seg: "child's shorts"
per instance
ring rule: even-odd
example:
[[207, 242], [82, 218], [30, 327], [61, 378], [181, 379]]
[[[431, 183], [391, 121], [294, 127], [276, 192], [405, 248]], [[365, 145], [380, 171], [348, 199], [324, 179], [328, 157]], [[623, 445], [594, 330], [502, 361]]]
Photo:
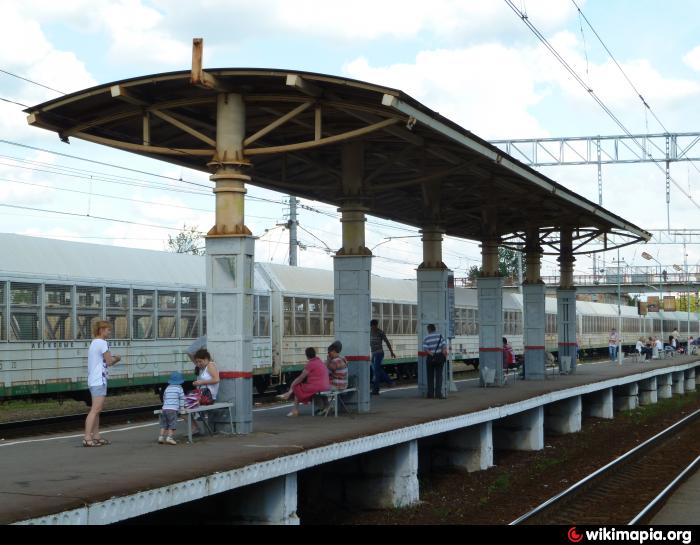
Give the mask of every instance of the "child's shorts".
[[160, 415], [160, 425], [161, 429], [175, 430], [177, 421], [178, 411], [174, 410], [163, 410]]

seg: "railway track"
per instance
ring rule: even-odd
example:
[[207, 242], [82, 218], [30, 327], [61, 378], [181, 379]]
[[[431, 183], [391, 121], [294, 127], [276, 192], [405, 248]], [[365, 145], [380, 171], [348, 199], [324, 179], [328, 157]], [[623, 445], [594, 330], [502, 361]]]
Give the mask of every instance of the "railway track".
[[661, 504], [662, 498], [667, 496], [679, 482], [678, 468], [688, 466], [700, 453], [697, 437], [700, 432], [700, 411], [696, 411], [575, 484], [509, 524], [562, 524], [601, 525], [638, 523], [652, 514]]

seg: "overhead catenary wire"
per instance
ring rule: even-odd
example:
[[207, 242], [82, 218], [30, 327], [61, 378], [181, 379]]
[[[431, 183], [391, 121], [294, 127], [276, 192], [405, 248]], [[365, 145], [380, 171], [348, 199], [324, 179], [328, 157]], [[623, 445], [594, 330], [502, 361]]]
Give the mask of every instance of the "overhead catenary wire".
[[[622, 122], [602, 100], [595, 92], [576, 72], [566, 61], [539, 30], [532, 24], [527, 15], [523, 13], [514, 5], [512, 0], [504, 0], [506, 3], [555, 57], [569, 73], [586, 91], [596, 102], [603, 110], [624, 132], [661, 171], [665, 173], [666, 169], [646, 151], [645, 147], [637, 140]], [[669, 176], [669, 180], [678, 188], [681, 193], [687, 197], [694, 206], [700, 209], [700, 203], [695, 202], [691, 195], [688, 194], [675, 179]]]

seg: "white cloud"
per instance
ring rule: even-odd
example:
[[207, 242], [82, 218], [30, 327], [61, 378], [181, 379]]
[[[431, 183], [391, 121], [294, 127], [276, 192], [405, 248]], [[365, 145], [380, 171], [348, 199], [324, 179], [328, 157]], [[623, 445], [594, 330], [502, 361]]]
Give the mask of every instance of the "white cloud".
[[700, 46], [697, 46], [691, 50], [683, 57], [683, 62], [691, 68], [696, 71], [700, 71]]

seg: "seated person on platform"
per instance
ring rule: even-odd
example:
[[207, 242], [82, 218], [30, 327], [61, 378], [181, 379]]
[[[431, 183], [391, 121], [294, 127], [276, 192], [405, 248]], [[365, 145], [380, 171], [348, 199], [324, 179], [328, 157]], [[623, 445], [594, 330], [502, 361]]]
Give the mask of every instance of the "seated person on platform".
[[645, 360], [649, 360], [652, 359], [653, 349], [653, 341], [652, 337], [648, 337], [648, 338], [645, 342], [644, 346], [642, 348], [642, 353], [645, 357]]
[[329, 371], [321, 359], [316, 356], [316, 351], [312, 346], [304, 350], [308, 361], [304, 369], [296, 379], [292, 383], [288, 392], [277, 397], [287, 400], [293, 397], [295, 405], [293, 409], [286, 416], [294, 417], [299, 415], [298, 407], [300, 403], [307, 404], [316, 393], [329, 390], [330, 388]]
[[326, 363], [330, 376], [330, 383], [332, 388], [336, 390], [343, 390], [347, 388], [348, 384], [348, 365], [346, 359], [340, 355], [342, 348], [341, 342], [336, 340], [328, 348], [328, 358]]
[[694, 339], [694, 337], [690, 336], [688, 340], [687, 350], [687, 354], [691, 355], [696, 353], [697, 348], [698, 344], [698, 340]]

